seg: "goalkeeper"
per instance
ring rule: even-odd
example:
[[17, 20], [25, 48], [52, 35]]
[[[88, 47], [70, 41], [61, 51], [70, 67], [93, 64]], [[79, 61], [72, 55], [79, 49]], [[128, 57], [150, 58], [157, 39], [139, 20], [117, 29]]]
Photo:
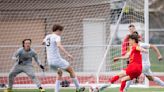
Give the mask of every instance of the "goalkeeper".
[[36, 78], [33, 67], [32, 62], [32, 58], [34, 58], [35, 62], [38, 64], [41, 69], [44, 69], [44, 66], [42, 66], [39, 60], [36, 52], [32, 49], [31, 48], [31, 39], [24, 39], [22, 42], [22, 46], [24, 47], [19, 48], [13, 56], [12, 58], [15, 62], [16, 60], [16, 62], [10, 72], [9, 75], [8, 81], [8, 85], [9, 87], [7, 88], [7, 92], [12, 92], [13, 83], [14, 77], [16, 77], [18, 74], [23, 72], [27, 74], [37, 86], [39, 88], [40, 92], [45, 92], [45, 91], [41, 86], [41, 85], [40, 81]]

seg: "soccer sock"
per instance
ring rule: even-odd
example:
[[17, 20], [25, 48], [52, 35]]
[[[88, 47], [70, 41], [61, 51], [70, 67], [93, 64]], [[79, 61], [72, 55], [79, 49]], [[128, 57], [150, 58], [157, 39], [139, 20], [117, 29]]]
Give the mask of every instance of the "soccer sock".
[[163, 81], [159, 78], [158, 77], [154, 77], [154, 80], [158, 85], [163, 86], [164, 86], [164, 81]]
[[59, 92], [60, 88], [60, 83], [61, 81], [60, 80], [56, 80], [55, 87], [55, 92]]
[[13, 74], [9, 74], [8, 83], [8, 88], [11, 89], [12, 89], [13, 85], [14, 78]]
[[131, 81], [130, 80], [126, 82], [126, 85], [125, 89], [127, 90], [130, 86], [131, 85]]
[[115, 76], [109, 81], [112, 83], [113, 83], [119, 79], [119, 76]]
[[41, 84], [39, 80], [34, 76], [30, 76], [30, 77], [32, 80], [37, 86], [39, 89], [41, 86]]
[[126, 85], [126, 81], [122, 81], [121, 83], [120, 92], [124, 92], [123, 91]]
[[77, 89], [81, 88], [80, 87], [79, 82], [77, 78], [72, 78], [72, 80], [74, 83]]

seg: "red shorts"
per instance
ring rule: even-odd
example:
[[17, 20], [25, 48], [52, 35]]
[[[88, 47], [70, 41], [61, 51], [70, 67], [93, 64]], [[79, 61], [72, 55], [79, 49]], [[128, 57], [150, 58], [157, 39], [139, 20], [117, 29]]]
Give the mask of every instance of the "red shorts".
[[130, 76], [131, 81], [134, 77], [135, 78], [139, 77], [142, 72], [142, 65], [140, 64], [132, 63], [130, 64], [129, 64], [125, 70], [127, 75]]

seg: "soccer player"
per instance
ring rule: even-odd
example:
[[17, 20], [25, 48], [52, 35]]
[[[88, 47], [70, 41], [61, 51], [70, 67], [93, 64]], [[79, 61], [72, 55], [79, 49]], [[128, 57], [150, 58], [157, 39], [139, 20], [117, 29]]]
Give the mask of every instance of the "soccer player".
[[23, 72], [27, 74], [37, 86], [39, 88], [40, 92], [45, 92], [45, 91], [41, 86], [41, 84], [37, 78], [36, 78], [32, 64], [32, 58], [34, 58], [36, 63], [40, 66], [41, 69], [44, 69], [44, 65], [43, 67], [38, 58], [38, 57], [37, 53], [34, 51], [35, 50], [31, 48], [31, 39], [24, 39], [22, 42], [22, 46], [24, 47], [19, 48], [14, 54], [12, 58], [15, 62], [16, 61], [15, 65], [14, 65], [9, 74], [8, 83], [9, 88], [8, 86], [7, 91], [8, 92], [12, 92], [13, 82], [14, 78], [19, 74]]
[[130, 60], [128, 61], [130, 61], [126, 69], [125, 69], [119, 73], [110, 80], [110, 83], [114, 83], [116, 81], [120, 78], [122, 78], [121, 81], [121, 83], [120, 92], [123, 92], [126, 85], [126, 81], [131, 80], [138, 77], [138, 75], [139, 77], [142, 71], [142, 61], [140, 51], [142, 51], [146, 52], [146, 50], [142, 48], [141, 49], [138, 45], [138, 35], [131, 34], [133, 35], [129, 35], [129, 45], [132, 46], [130, 52], [128, 53], [124, 56], [119, 57], [115, 57], [114, 60], [115, 61], [122, 59], [126, 59], [130, 58]]
[[76, 92], [82, 92], [86, 89], [84, 87], [80, 87], [78, 79], [77, 80], [76, 75], [73, 69], [70, 65], [69, 62], [62, 58], [59, 52], [59, 49], [67, 56], [71, 59], [73, 60], [73, 56], [66, 51], [61, 43], [61, 35], [63, 31], [63, 26], [56, 24], [54, 24], [52, 29], [53, 33], [46, 36], [44, 40], [43, 39], [43, 44], [47, 45], [46, 46], [47, 54], [48, 63], [51, 68], [55, 70], [57, 70], [58, 75], [57, 78], [55, 85], [55, 92], [59, 92], [60, 88], [60, 84], [62, 79], [62, 70], [63, 70], [67, 71], [70, 75], [70, 76], [76, 87]]
[[[149, 58], [149, 54], [144, 52], [140, 52], [142, 53], [142, 65], [143, 69], [142, 67], [142, 73], [147, 77], [149, 81], [153, 81], [159, 85], [164, 87], [164, 81], [163, 81], [159, 78], [158, 77], [154, 77], [150, 68], [151, 66]], [[145, 43], [144, 43], [140, 41], [139, 44], [139, 46], [147, 50], [150, 48], [153, 49], [153, 50], [156, 54], [159, 61], [162, 60], [162, 54], [161, 56], [160, 52], [157, 47], [151, 44]], [[126, 92], [129, 87], [131, 83], [131, 81], [127, 81], [125, 89], [126, 89]], [[138, 35], [138, 32], [137, 32], [132, 33]]]
[[[129, 35], [135, 33], [133, 32], [137, 32], [136, 31], [135, 25], [131, 24], [130, 24], [128, 28], [128, 30], [130, 34], [126, 35], [126, 36], [123, 41], [122, 44], [122, 48], [121, 49], [122, 51], [121, 52], [122, 56], [126, 55], [126, 53], [130, 51], [129, 40]], [[139, 39], [142, 40], [142, 36], [140, 35], [139, 34]], [[138, 83], [139, 77], [138, 79], [137, 77], [135, 82]], [[127, 65], [129, 64], [129, 60], [126, 61]]]
[[[122, 44], [122, 49], [121, 47], [122, 53], [121, 51], [122, 56], [126, 55], [127, 51], [128, 53], [130, 49], [129, 42], [129, 35], [134, 34], [132, 33], [136, 31], [136, 30], [135, 26], [132, 24], [130, 24], [128, 28], [130, 30], [128, 30], [130, 34], [126, 35], [126, 36], [123, 41]], [[138, 39], [142, 39], [142, 36], [139, 35], [140, 38]], [[127, 64], [129, 64], [129, 61], [127, 61]]]

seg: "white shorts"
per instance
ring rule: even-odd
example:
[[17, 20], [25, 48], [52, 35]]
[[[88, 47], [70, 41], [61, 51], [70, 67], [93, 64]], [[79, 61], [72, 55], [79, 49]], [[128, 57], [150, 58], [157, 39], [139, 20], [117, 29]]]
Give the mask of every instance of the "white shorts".
[[64, 59], [60, 58], [62, 59], [54, 60], [52, 60], [48, 62], [48, 63], [51, 69], [52, 68], [53, 70], [57, 70], [57, 68], [60, 68], [65, 70], [66, 69], [70, 66], [69, 62]]
[[148, 76], [152, 76], [152, 72], [150, 68], [150, 65], [143, 65], [142, 68], [142, 72], [143, 74]]

